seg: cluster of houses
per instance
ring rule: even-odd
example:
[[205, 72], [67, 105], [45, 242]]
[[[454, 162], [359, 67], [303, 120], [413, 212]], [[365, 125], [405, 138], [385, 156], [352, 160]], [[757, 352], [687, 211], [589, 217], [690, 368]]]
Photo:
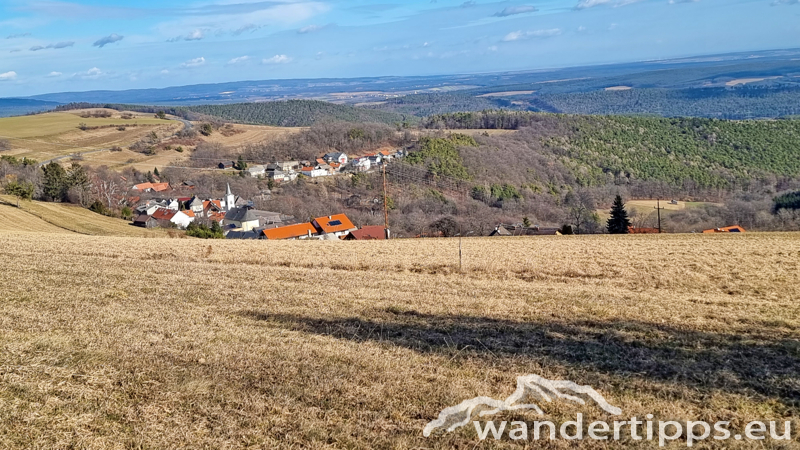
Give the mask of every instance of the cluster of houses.
[[[345, 172], [364, 172], [380, 166], [390, 159], [406, 157], [406, 150], [382, 150], [352, 158], [344, 153], [336, 152], [329, 153], [313, 161], [288, 161], [276, 162], [265, 165], [258, 165], [248, 166], [244, 171], [250, 176], [256, 178], [267, 178], [277, 182], [293, 181], [301, 175], [311, 178], [323, 177]], [[225, 161], [219, 163], [217, 167], [221, 169], [230, 169], [236, 166], [236, 161]]]
[[192, 222], [219, 223], [227, 239], [266, 239], [270, 240], [293, 239], [318, 239], [322, 240], [341, 239], [354, 239], [363, 240], [382, 239], [386, 236], [383, 227], [366, 227], [359, 230], [345, 214], [317, 218], [308, 223], [299, 223], [292, 217], [280, 213], [255, 209], [253, 203], [233, 194], [228, 184], [226, 194], [222, 199], [203, 199], [196, 196], [182, 198], [149, 200], [135, 208], [134, 225], [147, 228], [157, 227], [186, 229]]

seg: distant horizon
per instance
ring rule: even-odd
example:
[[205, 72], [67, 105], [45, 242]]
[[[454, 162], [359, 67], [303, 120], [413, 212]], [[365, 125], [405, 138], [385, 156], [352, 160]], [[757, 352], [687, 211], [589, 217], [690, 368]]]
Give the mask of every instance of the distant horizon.
[[[161, 86], [148, 86], [132, 88], [110, 89], [95, 89], [60, 91], [43, 92], [20, 96], [6, 96], [0, 97], [1, 100], [20, 99], [34, 99], [41, 96], [64, 94], [75, 94], [95, 92], [111, 92], [116, 93], [130, 91], [164, 90], [187, 87], [211, 86], [234, 83], [263, 82], [307, 81], [320, 80], [352, 80], [361, 79], [450, 77], [503, 74], [545, 73], [573, 69], [599, 67], [607, 67], [664, 62], [673, 62], [677, 64], [685, 60], [700, 58], [722, 57], [755, 53], [800, 51], [800, 47], [788, 47], [786, 48], [778, 48], [717, 53], [692, 54], [662, 58], [590, 64], [582, 64], [553, 67], [533, 68], [513, 70], [461, 72], [409, 75], [372, 75], [345, 77], [305, 77], [289, 78], [235, 79], [204, 83], [176, 84]], [[744, 61], [748, 58], [736, 58], [728, 60], [731, 62]]]
[[793, 0], [467, 0], [410, 0], [400, 3], [376, 3], [363, 0], [198, 0], [188, 3], [175, 0], [141, 0], [134, 6], [120, 0], [9, 0], [0, 5], [0, 97], [25, 97], [47, 93], [145, 89], [251, 80], [430, 76], [477, 73], [498, 73], [671, 59], [698, 55], [725, 54], [795, 46], [800, 33], [796, 24], [800, 11], [800, 2]]

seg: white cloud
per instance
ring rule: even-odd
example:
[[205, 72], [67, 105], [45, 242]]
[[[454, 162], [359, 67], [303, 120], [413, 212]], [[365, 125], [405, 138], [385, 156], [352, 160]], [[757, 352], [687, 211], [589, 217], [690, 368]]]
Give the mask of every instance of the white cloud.
[[94, 67], [87, 71], [73, 74], [72, 76], [87, 80], [95, 80], [105, 75], [106, 74], [99, 69], [100, 68]]
[[229, 65], [233, 65], [241, 63], [243, 63], [249, 60], [250, 58], [249, 56], [245, 55], [246, 56], [236, 57], [229, 60], [227, 64]]
[[516, 6], [508, 7], [499, 12], [494, 14], [495, 17], [503, 17], [534, 12], [538, 11], [534, 6], [524, 5]]
[[330, 10], [331, 6], [325, 2], [310, 0], [284, 1], [236, 0], [195, 8], [189, 7], [186, 14], [177, 19], [163, 22], [157, 25], [157, 29], [164, 36], [174, 36], [179, 33], [179, 38], [169, 40], [180, 40], [197, 30], [208, 32], [220, 32], [238, 34], [267, 26], [294, 26], [310, 20], [314, 17]]
[[0, 81], [6, 81], [15, 80], [17, 76], [17, 73], [13, 71], [11, 71], [4, 73], [0, 74]]
[[610, 3], [610, 0], [582, 0], [573, 8], [577, 10], [585, 9], [597, 6], [608, 4]]
[[198, 57], [200, 58], [195, 58], [187, 61], [181, 64], [181, 67], [186, 68], [191, 68], [200, 66], [204, 65], [206, 61], [204, 57]]
[[51, 77], [59, 77], [64, 74], [61, 73], [61, 72], [53, 71], [46, 76]]
[[315, 25], [311, 25], [300, 28], [298, 31], [299, 34], [306, 34], [322, 30], [324, 28], [323, 26]]
[[292, 58], [287, 56], [288, 55], [276, 55], [270, 58], [266, 59], [265, 58], [262, 62], [265, 64], [283, 64], [291, 62]]
[[556, 36], [562, 33], [560, 29], [557, 28], [553, 29], [540, 30], [528, 31], [515, 31], [508, 34], [501, 40], [504, 42], [511, 42], [523, 39], [530, 38], [543, 38]]
[[165, 69], [164, 69], [159, 73], [162, 75], [168, 75], [170, 73], [169, 70]]
[[189, 41], [196, 40], [200, 40], [204, 38], [204, 35], [201, 29], [195, 29], [184, 38], [184, 40]]

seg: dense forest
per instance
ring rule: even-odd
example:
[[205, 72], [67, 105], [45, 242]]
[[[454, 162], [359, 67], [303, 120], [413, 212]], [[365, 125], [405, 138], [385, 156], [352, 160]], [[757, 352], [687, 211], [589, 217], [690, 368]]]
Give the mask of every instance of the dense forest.
[[517, 139], [541, 143], [538, 151], [548, 153], [571, 169], [579, 185], [588, 186], [604, 184], [610, 180], [618, 182], [621, 178], [660, 181], [685, 189], [703, 188], [733, 189], [759, 182], [772, 183], [777, 179], [800, 177], [800, 151], [797, 146], [800, 135], [800, 120], [727, 121], [714, 119], [560, 115], [501, 111], [485, 111], [474, 113], [459, 113], [429, 117], [422, 125], [431, 128], [462, 129], [492, 129], [523, 130]]
[[[625, 90], [606, 90], [600, 87], [576, 92], [537, 84], [528, 84], [450, 93], [412, 95], [390, 99], [384, 103], [368, 106], [372, 109], [414, 115], [421, 117], [454, 112], [480, 111], [487, 109], [504, 109], [514, 111], [550, 112], [576, 114], [617, 115], [642, 115], [668, 117], [698, 117], [728, 119], [780, 118], [800, 114], [800, 87], [795, 85], [779, 86], [750, 86], [678, 89], [652, 88], [636, 88]], [[499, 97], [485, 97], [486, 93], [505, 91], [534, 92], [527, 94], [523, 93]]]
[[774, 88], [753, 86], [754, 87], [685, 89], [678, 90], [660, 89], [634, 89], [618, 91], [601, 90], [589, 92], [554, 94], [543, 94], [537, 97], [540, 106], [544, 104], [549, 105], [551, 111], [578, 114], [650, 115], [668, 117], [702, 117], [726, 119], [735, 119], [774, 118], [797, 115], [800, 111], [800, 88], [796, 87]]

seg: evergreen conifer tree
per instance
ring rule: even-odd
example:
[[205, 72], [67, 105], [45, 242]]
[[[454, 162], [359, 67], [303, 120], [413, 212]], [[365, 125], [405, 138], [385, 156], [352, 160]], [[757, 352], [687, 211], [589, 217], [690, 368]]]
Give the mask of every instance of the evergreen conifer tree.
[[610, 234], [628, 234], [631, 224], [625, 209], [623, 201], [620, 195], [617, 195], [612, 206], [611, 212], [611, 216], [607, 221], [607, 229]]

